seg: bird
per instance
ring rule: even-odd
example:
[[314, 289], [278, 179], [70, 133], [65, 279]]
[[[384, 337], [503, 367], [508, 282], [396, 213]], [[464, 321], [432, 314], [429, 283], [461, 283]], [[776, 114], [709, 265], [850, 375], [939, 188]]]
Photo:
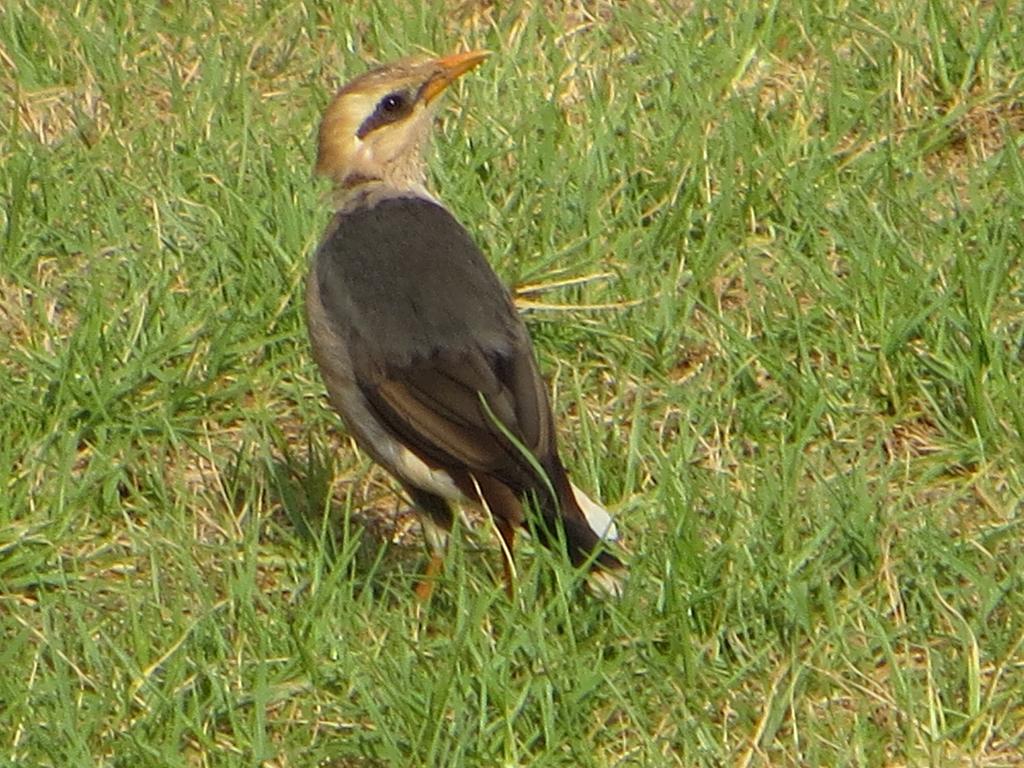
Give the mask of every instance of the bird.
[[518, 530], [532, 531], [543, 544], [566, 553], [574, 566], [588, 568], [586, 584], [595, 595], [620, 596], [627, 566], [611, 549], [618, 533], [608, 511], [571, 483], [558, 451], [553, 412], [527, 329], [510, 294], [466, 229], [428, 187], [424, 150], [433, 128], [439, 97], [457, 78], [481, 64], [491, 52], [476, 49], [440, 57], [411, 57], [373, 68], [344, 85], [327, 106], [319, 126], [315, 173], [331, 181], [333, 215], [313, 256], [306, 288], [306, 317], [312, 350], [330, 401], [358, 446], [397, 480], [408, 495], [421, 522], [431, 558], [414, 592], [421, 601], [429, 598], [440, 571], [454, 519], [452, 505], [474, 505], [488, 513], [500, 537], [506, 588], [513, 595], [515, 538]]

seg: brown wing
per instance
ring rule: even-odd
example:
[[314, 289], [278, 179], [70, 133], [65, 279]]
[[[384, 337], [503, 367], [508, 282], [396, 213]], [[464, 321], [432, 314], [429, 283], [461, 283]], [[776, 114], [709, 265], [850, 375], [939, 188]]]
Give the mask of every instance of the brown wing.
[[[455, 352], [443, 351], [399, 369], [393, 369], [375, 380], [369, 367], [356, 364], [362, 391], [383, 422], [405, 444], [428, 461], [443, 467], [493, 475], [519, 493], [542, 484], [530, 459], [522, 453], [525, 447], [543, 466], [551, 454], [546, 424], [549, 418], [546, 414], [539, 417], [535, 405], [547, 403], [538, 399], [540, 383], [528, 353], [502, 361], [504, 365], [487, 368], [485, 356], [477, 350]], [[501, 378], [502, 368], [512, 369], [513, 377]], [[527, 375], [514, 376], [518, 367], [529, 369]]]

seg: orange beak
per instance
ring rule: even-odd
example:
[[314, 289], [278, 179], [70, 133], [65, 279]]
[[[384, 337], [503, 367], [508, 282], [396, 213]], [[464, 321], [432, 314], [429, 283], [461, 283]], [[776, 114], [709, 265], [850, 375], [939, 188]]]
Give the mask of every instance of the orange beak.
[[459, 53], [436, 59], [435, 64], [439, 71], [428, 82], [423, 88], [422, 97], [425, 103], [429, 103], [440, 94], [453, 82], [459, 77], [480, 64], [492, 53], [486, 50], [477, 50]]

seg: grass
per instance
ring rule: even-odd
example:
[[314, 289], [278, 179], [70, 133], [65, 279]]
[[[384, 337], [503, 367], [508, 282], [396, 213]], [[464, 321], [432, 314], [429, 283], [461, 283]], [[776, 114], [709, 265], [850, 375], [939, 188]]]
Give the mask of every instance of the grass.
[[[0, 763], [55, 766], [656, 765], [1024, 765], [1024, 441], [1024, 48], [1024, 13], [1018, 3], [905, 2], [472, 4], [351, 3], [70, 3], [9, 1], [0, 12], [0, 426]], [[314, 125], [339, 79], [418, 48], [447, 52], [475, 45], [497, 53], [448, 95], [431, 161], [435, 186], [520, 294], [555, 400], [572, 476], [611, 505], [633, 556], [628, 594], [613, 606], [583, 599], [566, 564], [543, 552], [520, 552], [521, 589], [515, 602], [503, 596], [494, 539], [456, 544], [434, 602], [419, 612], [410, 591], [423, 562], [416, 526], [387, 478], [352, 449], [327, 406], [306, 342], [301, 305], [307, 260], [327, 219], [323, 187], [311, 179]]]

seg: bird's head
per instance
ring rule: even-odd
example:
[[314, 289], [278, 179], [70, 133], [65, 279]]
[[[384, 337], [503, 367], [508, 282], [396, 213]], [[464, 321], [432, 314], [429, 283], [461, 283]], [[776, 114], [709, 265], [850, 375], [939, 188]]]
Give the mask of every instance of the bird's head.
[[407, 59], [374, 69], [349, 82], [338, 92], [326, 111], [320, 126], [316, 172], [332, 179], [337, 189], [351, 188], [370, 181], [381, 181], [398, 189], [422, 187], [425, 180], [421, 150], [430, 128], [437, 98], [454, 80], [479, 64], [490, 54], [486, 51], [470, 51], [439, 58]]

